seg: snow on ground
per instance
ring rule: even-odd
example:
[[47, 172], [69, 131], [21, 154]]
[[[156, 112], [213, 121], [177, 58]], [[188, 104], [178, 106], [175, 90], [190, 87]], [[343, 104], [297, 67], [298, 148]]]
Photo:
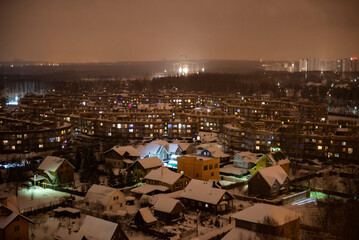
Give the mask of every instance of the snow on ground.
[[[34, 208], [45, 205], [54, 204], [58, 203], [62, 197], [70, 196], [70, 194], [49, 189], [45, 189], [36, 185], [35, 187], [25, 188], [19, 188], [18, 193], [18, 201], [19, 209], [21, 210]], [[2, 184], [0, 187], [0, 194], [4, 194], [6, 195], [11, 194], [15, 195], [15, 187], [11, 184]]]

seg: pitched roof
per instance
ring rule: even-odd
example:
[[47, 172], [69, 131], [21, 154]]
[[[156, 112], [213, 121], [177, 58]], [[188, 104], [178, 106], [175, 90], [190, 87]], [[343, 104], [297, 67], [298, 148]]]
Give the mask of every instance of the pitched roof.
[[268, 204], [259, 203], [254, 205], [232, 215], [232, 218], [249, 222], [256, 223], [263, 223], [266, 217], [270, 217], [275, 221], [271, 225], [275, 226], [279, 226], [299, 218], [301, 217], [301, 214], [291, 210], [287, 209], [286, 208]]
[[276, 179], [282, 185], [288, 176], [286, 172], [281, 168], [283, 167], [276, 165], [278, 166], [273, 166], [257, 170], [259, 171], [253, 175], [249, 180], [258, 174], [260, 174], [269, 185], [272, 186]]
[[271, 161], [274, 166], [276, 165], [280, 165], [290, 163], [290, 160], [280, 151], [276, 152], [272, 152], [268, 154], [266, 154], [267, 158]]
[[118, 224], [98, 218], [87, 215], [84, 220], [83, 224], [80, 228], [79, 233], [87, 239], [96, 240], [111, 240], [118, 226]]
[[145, 179], [153, 180], [163, 182], [172, 185], [184, 174], [174, 172], [165, 167], [160, 167], [160, 168], [153, 170], [150, 171], [145, 177]]
[[229, 154], [225, 154], [220, 148], [216, 147], [211, 147], [207, 148], [207, 149], [211, 154], [213, 157], [218, 158], [225, 158], [230, 156]]
[[154, 210], [155, 210], [167, 213], [171, 213], [177, 204], [181, 204], [184, 209], [184, 207], [183, 205], [179, 200], [162, 196], [159, 196], [158, 199], [154, 205]]
[[157, 154], [162, 150], [160, 149], [164, 149], [168, 152], [166, 148], [159, 144], [151, 143], [150, 143], [138, 149], [140, 153], [140, 157], [143, 158], [150, 154]]
[[32, 221], [27, 218], [16, 211], [2, 204], [0, 204], [0, 229], [5, 229], [15, 218], [19, 216], [32, 223]]
[[129, 156], [138, 157], [140, 156], [140, 152], [132, 146], [116, 146], [107, 151], [108, 152], [112, 150], [119, 154], [121, 156], [122, 156], [127, 152]]
[[65, 160], [66, 159], [54, 156], [47, 156], [42, 162], [39, 166], [38, 169], [45, 171], [50, 171], [55, 172], [58, 168]]
[[114, 188], [109, 187], [95, 184], [94, 183], [88, 191], [85, 197], [86, 201], [92, 202], [96, 202], [98, 201], [102, 204], [106, 206], [108, 203], [110, 199], [115, 192], [118, 192], [123, 193], [118, 190]]
[[227, 191], [223, 189], [215, 188], [212, 187], [212, 182], [208, 182], [194, 179], [192, 179], [187, 186], [183, 191], [181, 195], [182, 198], [185, 198], [203, 202], [213, 204], [218, 204], [221, 199], [222, 199], [223, 195], [227, 193]]
[[131, 190], [131, 192], [141, 194], [146, 194], [150, 193], [154, 191], [159, 191], [164, 192], [169, 190], [169, 188], [168, 187], [159, 185], [144, 184]]
[[138, 164], [141, 164], [144, 169], [148, 169], [158, 167], [163, 166], [163, 162], [157, 157], [152, 157], [148, 158], [139, 159], [136, 161], [140, 163]]
[[142, 217], [143, 220], [147, 223], [152, 223], [157, 221], [157, 218], [155, 218], [148, 207], [143, 208], [139, 209], [139, 212]]
[[236, 154], [236, 155], [241, 157], [244, 162], [256, 163], [257, 160], [263, 156], [263, 154], [259, 153], [260, 154], [256, 153], [252, 153], [248, 151], [244, 151], [246, 152], [241, 152]]

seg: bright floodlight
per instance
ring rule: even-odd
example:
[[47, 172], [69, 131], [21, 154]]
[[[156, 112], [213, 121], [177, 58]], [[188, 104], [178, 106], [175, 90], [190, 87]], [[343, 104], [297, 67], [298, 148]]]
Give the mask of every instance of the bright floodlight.
[[205, 70], [203, 66], [202, 68], [202, 72], [206, 71]]
[[179, 68], [179, 73], [182, 73], [182, 67]]
[[186, 75], [188, 72], [188, 68], [186, 67], [184, 67], [183, 71]]

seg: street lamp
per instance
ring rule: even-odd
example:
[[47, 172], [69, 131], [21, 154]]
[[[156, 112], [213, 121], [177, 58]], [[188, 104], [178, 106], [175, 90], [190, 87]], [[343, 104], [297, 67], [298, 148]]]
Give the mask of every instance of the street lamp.
[[34, 188], [36, 188], [36, 176], [38, 176], [38, 174], [35, 174], [34, 177]]

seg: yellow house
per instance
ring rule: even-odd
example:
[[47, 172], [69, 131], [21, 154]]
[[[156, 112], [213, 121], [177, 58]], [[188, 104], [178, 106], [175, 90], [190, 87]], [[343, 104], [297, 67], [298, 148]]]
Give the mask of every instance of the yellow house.
[[220, 159], [209, 156], [190, 154], [192, 155], [186, 155], [177, 158], [177, 173], [183, 173], [192, 179], [196, 179], [206, 181], [212, 179], [219, 180], [219, 167]]
[[280, 151], [276, 151], [278, 152], [273, 152], [266, 154], [261, 157], [256, 161], [256, 165], [250, 170], [250, 174], [252, 175], [256, 173], [259, 169], [265, 168], [271, 166], [277, 166], [277, 165], [281, 166], [284, 171], [288, 174], [289, 174], [290, 164], [290, 160]]
[[260, 169], [265, 168], [268, 166], [272, 166], [268, 161], [267, 157], [265, 156], [267, 155], [262, 155], [258, 160], [257, 158], [256, 165], [250, 170], [250, 174], [253, 175]]
[[102, 205], [104, 209], [102, 210], [107, 211], [111, 211], [116, 212], [119, 210], [125, 210], [126, 208], [126, 200], [125, 196], [120, 190], [113, 188], [94, 184], [88, 191], [85, 197], [85, 202], [87, 206], [93, 207], [97, 205], [98, 204]]

